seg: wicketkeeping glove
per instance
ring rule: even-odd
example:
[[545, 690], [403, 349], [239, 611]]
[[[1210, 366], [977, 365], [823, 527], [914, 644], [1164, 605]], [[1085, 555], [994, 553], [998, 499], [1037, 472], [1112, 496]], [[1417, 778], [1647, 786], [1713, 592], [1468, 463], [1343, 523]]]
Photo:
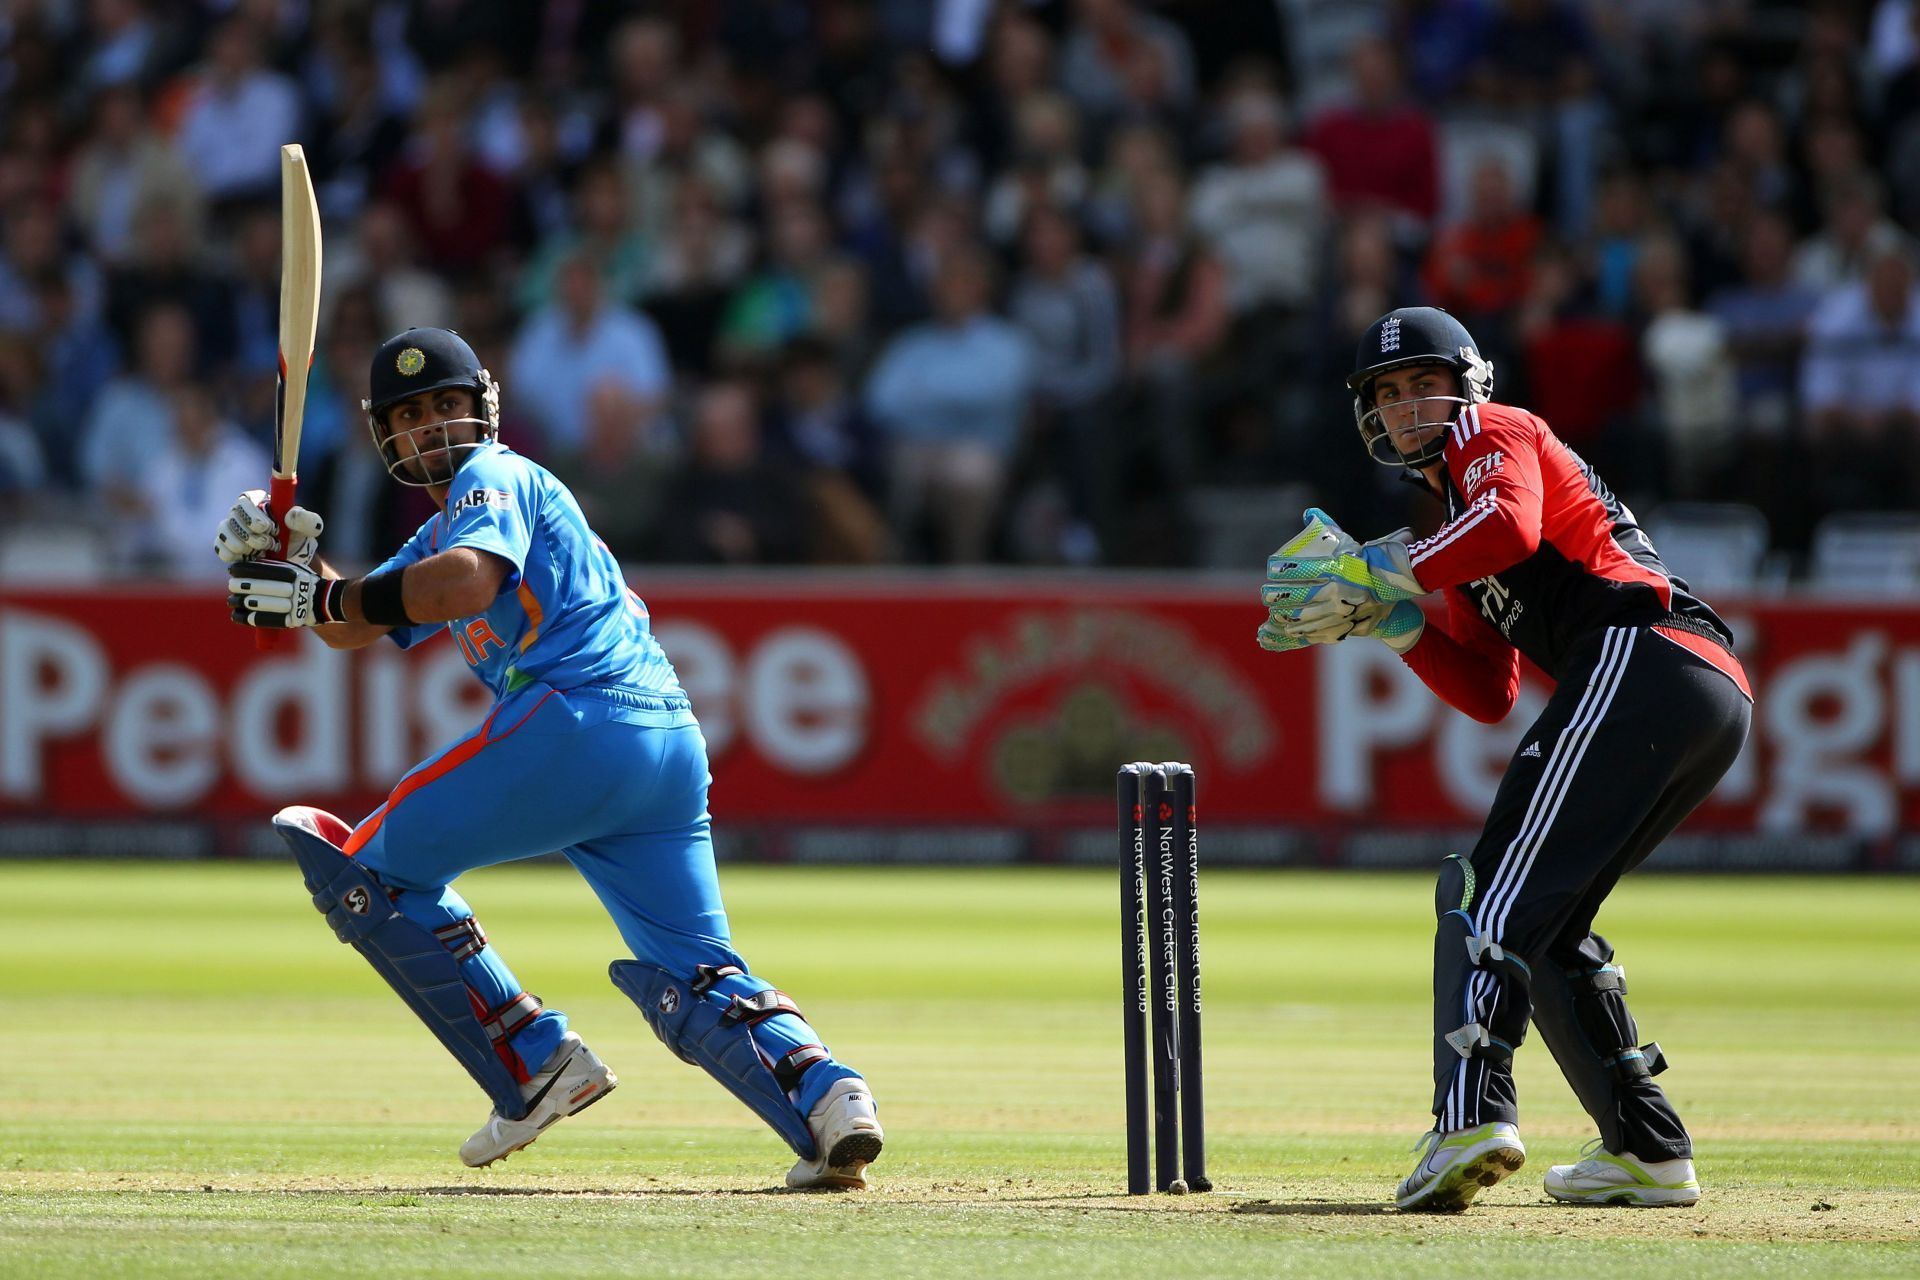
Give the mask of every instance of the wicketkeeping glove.
[[[1301, 554], [1284, 547], [1268, 560], [1268, 580], [1273, 583], [1310, 583], [1318, 579], [1334, 579], [1365, 590], [1381, 601], [1396, 602], [1428, 593], [1413, 574], [1407, 542], [1411, 532], [1404, 530], [1349, 550]], [[1309, 518], [1317, 513], [1317, 509], [1309, 509]]]
[[258, 628], [277, 629], [313, 626], [344, 621], [343, 602], [346, 580], [325, 578], [305, 565], [279, 560], [261, 560], [236, 565], [228, 580], [228, 601], [233, 621]]
[[[216, 533], [215, 551], [223, 562], [232, 565], [272, 555], [276, 545], [276, 528], [266, 506], [268, 496], [264, 490], [252, 489], [242, 493]], [[324, 523], [319, 514], [295, 505], [286, 514], [286, 533], [289, 546], [283, 559], [304, 566], [311, 564]]]
[[[1304, 557], [1332, 557], [1359, 551], [1359, 544], [1348, 535], [1320, 508], [1310, 508], [1303, 514], [1304, 528], [1270, 557], [1269, 568], [1277, 561], [1289, 561]], [[1285, 634], [1280, 628], [1283, 619], [1266, 593], [1273, 589], [1271, 584], [1263, 590], [1263, 604], [1269, 609], [1270, 619], [1260, 627], [1257, 638], [1261, 648], [1274, 652], [1285, 652], [1307, 647], [1312, 642]], [[1289, 584], [1288, 607], [1303, 601], [1315, 582]]]
[[1413, 601], [1382, 602], [1360, 588], [1335, 580], [1312, 585], [1300, 603], [1294, 604], [1287, 594], [1297, 590], [1296, 584], [1273, 584], [1263, 596], [1274, 595], [1269, 622], [1262, 630], [1263, 637], [1270, 627], [1278, 638], [1309, 645], [1335, 643], [1353, 637], [1375, 636], [1396, 653], [1404, 655], [1419, 639], [1425, 627], [1424, 614]]

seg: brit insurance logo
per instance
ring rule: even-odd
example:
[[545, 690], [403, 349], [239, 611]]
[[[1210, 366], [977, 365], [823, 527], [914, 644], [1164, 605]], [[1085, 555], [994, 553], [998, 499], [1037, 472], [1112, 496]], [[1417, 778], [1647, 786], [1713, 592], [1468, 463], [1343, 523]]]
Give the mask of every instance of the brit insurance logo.
[[1396, 316], [1386, 320], [1382, 326], [1380, 334], [1380, 353], [1385, 354], [1397, 351], [1400, 344], [1400, 335], [1401, 319]]

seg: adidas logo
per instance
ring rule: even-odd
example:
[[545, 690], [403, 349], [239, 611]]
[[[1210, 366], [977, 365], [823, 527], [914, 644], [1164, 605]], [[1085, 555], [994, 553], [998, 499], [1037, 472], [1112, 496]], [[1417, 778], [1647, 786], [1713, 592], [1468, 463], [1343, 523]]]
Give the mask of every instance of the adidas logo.
[[1525, 749], [1520, 752], [1520, 758], [1541, 758], [1540, 743], [1536, 740], [1528, 745]]

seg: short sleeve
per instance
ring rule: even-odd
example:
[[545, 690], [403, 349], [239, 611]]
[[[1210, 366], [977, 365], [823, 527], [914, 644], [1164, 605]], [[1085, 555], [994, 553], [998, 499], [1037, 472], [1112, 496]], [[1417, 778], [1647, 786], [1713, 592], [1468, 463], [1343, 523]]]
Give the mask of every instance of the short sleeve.
[[529, 552], [538, 494], [528, 470], [512, 455], [501, 451], [481, 452], [461, 468], [447, 499], [447, 534], [443, 551], [462, 546], [491, 553], [509, 562], [514, 570], [504, 586], [510, 588], [517, 584]]

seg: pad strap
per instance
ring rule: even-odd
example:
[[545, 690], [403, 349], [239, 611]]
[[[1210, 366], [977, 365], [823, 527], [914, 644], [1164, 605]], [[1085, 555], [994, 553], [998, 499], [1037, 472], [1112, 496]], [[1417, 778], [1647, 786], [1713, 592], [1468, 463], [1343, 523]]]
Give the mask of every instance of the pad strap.
[[433, 930], [434, 935], [448, 948], [456, 961], [465, 961], [486, 947], [488, 940], [476, 917], [469, 916], [462, 920]]
[[802, 1046], [791, 1051], [773, 1065], [773, 1074], [781, 1088], [790, 1095], [799, 1087], [801, 1077], [808, 1068], [830, 1057], [825, 1047], [817, 1044]]
[[523, 992], [497, 1008], [481, 1015], [480, 1021], [490, 1039], [496, 1043], [509, 1039], [528, 1024], [542, 1012], [543, 1004], [539, 997], [527, 992]]

